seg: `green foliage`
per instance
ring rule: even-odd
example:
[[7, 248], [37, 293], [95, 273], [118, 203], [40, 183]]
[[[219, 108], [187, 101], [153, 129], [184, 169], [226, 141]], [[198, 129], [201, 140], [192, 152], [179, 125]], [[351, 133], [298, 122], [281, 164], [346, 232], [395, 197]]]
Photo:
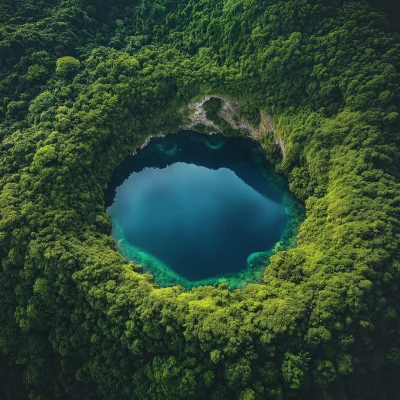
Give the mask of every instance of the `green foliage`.
[[[0, 397], [6, 399], [192, 399], [395, 399], [399, 397], [400, 339], [399, 191], [399, 72], [400, 49], [394, 2], [305, 0], [232, 1], [208, 0], [173, 1], [5, 0], [0, 3], [0, 378]], [[197, 96], [221, 92], [245, 105], [241, 114], [255, 125], [258, 121], [257, 109], [270, 116], [276, 124], [259, 138], [277, 171], [287, 176], [292, 192], [305, 203], [307, 216], [297, 236], [297, 247], [274, 255], [264, 273], [263, 282], [232, 291], [225, 285], [198, 287], [186, 292], [182, 287], [157, 288], [139, 266], [127, 262], [115, 250], [104, 205], [104, 188], [116, 166], [153, 133], [177, 131], [181, 123], [180, 109]], [[213, 119], [218, 119], [218, 103], [212, 101], [208, 111]], [[225, 129], [226, 134], [243, 134]]]
[[240, 116], [244, 119], [249, 122], [254, 126], [252, 127], [258, 127], [261, 121], [261, 116], [260, 111], [258, 108], [254, 107], [249, 104], [243, 104], [240, 109]]
[[305, 378], [308, 368], [308, 363], [309, 359], [303, 354], [295, 355], [290, 353], [286, 353], [282, 365], [282, 375], [287, 385], [292, 389], [297, 389], [301, 387]]
[[56, 64], [56, 73], [63, 77], [70, 77], [72, 76], [79, 70], [80, 64], [79, 60], [69, 56], [68, 56], [57, 59]]

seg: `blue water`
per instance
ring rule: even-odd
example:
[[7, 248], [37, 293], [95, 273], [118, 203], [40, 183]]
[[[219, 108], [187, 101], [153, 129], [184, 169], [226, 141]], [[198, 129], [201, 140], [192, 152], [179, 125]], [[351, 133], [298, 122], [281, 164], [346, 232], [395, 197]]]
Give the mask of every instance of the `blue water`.
[[216, 136], [209, 137], [193, 132], [183, 132], [165, 138], [152, 140], [150, 144], [133, 156], [128, 157], [116, 171], [106, 193], [107, 209], [113, 223], [113, 236], [121, 253], [127, 258], [141, 264], [161, 282], [173, 283], [180, 280], [192, 282], [233, 275], [247, 269], [252, 255], [268, 251], [280, 240], [288, 222], [288, 217], [283, 201], [283, 192], [274, 183], [266, 172], [262, 149], [253, 142]]

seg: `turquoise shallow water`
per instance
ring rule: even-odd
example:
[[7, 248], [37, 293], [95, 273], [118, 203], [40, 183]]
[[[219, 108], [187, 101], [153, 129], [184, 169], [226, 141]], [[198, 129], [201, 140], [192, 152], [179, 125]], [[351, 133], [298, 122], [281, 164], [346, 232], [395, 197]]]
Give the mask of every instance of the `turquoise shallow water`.
[[281, 245], [292, 225], [287, 191], [281, 181], [264, 160], [262, 149], [254, 141], [226, 138], [217, 135], [210, 137], [193, 132], [183, 132], [178, 134], [152, 140], [150, 144], [133, 156], [129, 156], [116, 171], [106, 193], [107, 210], [113, 222], [113, 237], [120, 252], [126, 258], [142, 265], [145, 270], [153, 274], [156, 282], [163, 286], [181, 284], [187, 287], [224, 281], [236, 282], [260, 279], [262, 268], [268, 261], [268, 257], [277, 245]]

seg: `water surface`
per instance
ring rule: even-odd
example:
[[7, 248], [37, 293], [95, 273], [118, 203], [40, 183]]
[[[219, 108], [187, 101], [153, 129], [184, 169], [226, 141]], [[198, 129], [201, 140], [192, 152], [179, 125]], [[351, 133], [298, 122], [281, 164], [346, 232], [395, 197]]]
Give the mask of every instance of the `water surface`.
[[276, 175], [264, 160], [263, 150], [253, 141], [203, 135], [193, 132], [182, 132], [175, 135], [154, 139], [143, 149], [133, 156], [129, 156], [115, 172], [106, 194], [107, 210], [113, 221], [113, 237], [119, 250], [126, 258], [142, 265], [146, 271], [152, 272], [157, 283], [163, 286], [179, 283], [188, 286], [220, 280], [224, 278], [242, 276], [251, 272], [252, 260], [260, 256], [264, 263], [274, 247], [282, 238], [289, 220], [282, 187], [276, 184]]

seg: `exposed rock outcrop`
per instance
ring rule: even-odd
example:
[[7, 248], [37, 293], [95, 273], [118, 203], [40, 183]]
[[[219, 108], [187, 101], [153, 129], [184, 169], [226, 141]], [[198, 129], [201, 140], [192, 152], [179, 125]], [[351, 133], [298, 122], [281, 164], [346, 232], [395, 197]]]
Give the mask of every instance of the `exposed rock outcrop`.
[[286, 154], [284, 142], [277, 132], [273, 121], [265, 112], [261, 111], [261, 120], [259, 126], [255, 127], [247, 121], [242, 118], [240, 114], [240, 103], [227, 97], [219, 95], [209, 94], [199, 99], [188, 104], [188, 106], [180, 110], [184, 117], [184, 123], [180, 128], [183, 130], [195, 130], [200, 126], [208, 128], [207, 134], [222, 133], [222, 129], [213, 121], [208, 118], [204, 106], [207, 101], [213, 98], [219, 99], [223, 102], [217, 115], [230, 125], [234, 129], [242, 129], [246, 130], [251, 138], [258, 139], [269, 134], [274, 136], [274, 141], [280, 148], [283, 158]]
[[[184, 123], [179, 128], [179, 130], [199, 130], [199, 127], [207, 128], [205, 133], [210, 134], [223, 133], [222, 129], [213, 121], [208, 118], [204, 105], [209, 100], [213, 98], [220, 99], [222, 103], [217, 115], [230, 125], [233, 129], [237, 130], [241, 129], [247, 131], [250, 138], [257, 140], [268, 135], [273, 135], [274, 143], [278, 145], [284, 158], [286, 155], [286, 150], [284, 142], [277, 132], [273, 120], [263, 111], [260, 112], [260, 122], [258, 126], [254, 126], [243, 118], [240, 113], [240, 103], [230, 98], [219, 95], [208, 94], [197, 100], [190, 103], [179, 111], [183, 114]], [[166, 134], [161, 131], [147, 137], [144, 143], [137, 148], [144, 148], [153, 137], [161, 137]]]

